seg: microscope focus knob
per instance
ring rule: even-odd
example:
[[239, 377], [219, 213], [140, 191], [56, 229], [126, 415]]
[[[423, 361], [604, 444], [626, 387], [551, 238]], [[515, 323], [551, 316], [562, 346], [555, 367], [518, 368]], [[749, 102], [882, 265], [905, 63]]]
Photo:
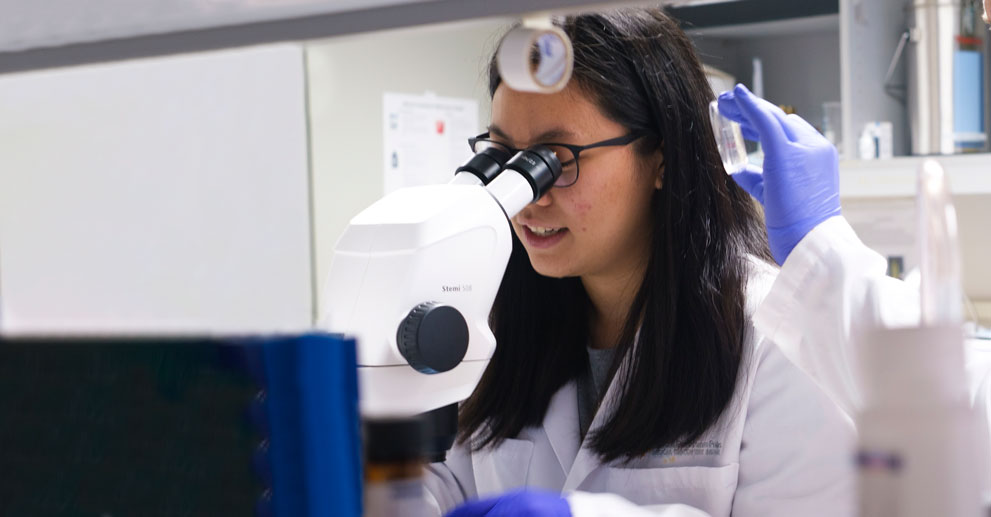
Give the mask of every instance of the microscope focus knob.
[[458, 310], [453, 307], [437, 302], [424, 302], [413, 308], [400, 324], [397, 333], [397, 344], [400, 352], [413, 368], [422, 373], [431, 374], [449, 371], [458, 365], [466, 354], [469, 341], [468, 327], [465, 319]]

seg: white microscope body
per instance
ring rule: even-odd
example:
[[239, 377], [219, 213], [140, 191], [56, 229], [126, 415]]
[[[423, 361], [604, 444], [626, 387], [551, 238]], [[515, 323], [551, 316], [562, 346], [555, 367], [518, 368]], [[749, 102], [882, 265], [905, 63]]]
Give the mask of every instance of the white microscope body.
[[548, 190], [560, 173], [560, 164], [550, 151], [540, 147], [521, 152], [505, 163], [506, 153], [488, 177], [495, 177], [488, 185], [468, 172], [460, 172], [450, 184], [404, 188], [388, 195], [355, 216], [337, 243], [325, 287], [327, 303], [320, 326], [329, 331], [355, 335], [358, 345], [358, 373], [360, 408], [364, 418], [412, 416], [459, 402], [471, 394], [495, 349], [496, 342], [487, 320], [512, 250], [512, 232], [508, 219]]

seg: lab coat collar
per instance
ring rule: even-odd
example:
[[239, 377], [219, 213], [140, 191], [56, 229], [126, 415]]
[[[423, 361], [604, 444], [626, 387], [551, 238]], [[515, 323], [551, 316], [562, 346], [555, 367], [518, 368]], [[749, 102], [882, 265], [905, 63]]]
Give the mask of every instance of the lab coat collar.
[[571, 381], [557, 391], [550, 401], [543, 423], [543, 427], [552, 448], [566, 476], [570, 470], [577, 455], [579, 447], [579, 427], [577, 401], [577, 391], [575, 382]]
[[[563, 491], [571, 491], [578, 490], [585, 479], [597, 468], [601, 465], [600, 458], [598, 454], [590, 448], [589, 438], [611, 417], [621, 391], [619, 380], [626, 374], [631, 366], [632, 356], [632, 347], [622, 359], [622, 364], [610, 382], [605, 395], [591, 423], [571, 468], [566, 470], [567, 474]], [[572, 401], [577, 417], [577, 394], [573, 392]]]

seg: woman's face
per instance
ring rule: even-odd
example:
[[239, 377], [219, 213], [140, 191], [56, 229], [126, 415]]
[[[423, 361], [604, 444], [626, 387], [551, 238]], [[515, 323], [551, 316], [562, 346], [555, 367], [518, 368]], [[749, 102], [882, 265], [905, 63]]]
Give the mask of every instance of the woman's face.
[[[594, 148], [581, 152], [579, 159], [579, 175], [576, 183], [569, 187], [552, 189], [540, 199], [524, 208], [512, 221], [513, 229], [527, 250], [531, 262], [537, 273], [552, 277], [584, 277], [625, 275], [639, 270], [646, 262], [650, 239], [650, 199], [655, 189], [660, 187], [661, 156], [645, 158], [634, 152], [634, 144], [623, 146]], [[543, 142], [585, 145], [628, 134], [628, 129], [605, 117], [594, 103], [572, 83], [561, 92], [548, 94], [518, 92], [500, 84], [492, 100], [492, 122], [490, 129], [492, 138], [520, 150]]]

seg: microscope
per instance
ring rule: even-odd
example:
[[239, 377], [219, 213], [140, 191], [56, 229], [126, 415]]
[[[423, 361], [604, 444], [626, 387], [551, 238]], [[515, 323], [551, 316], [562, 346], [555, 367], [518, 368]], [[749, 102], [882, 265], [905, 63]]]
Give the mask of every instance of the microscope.
[[356, 337], [360, 412], [364, 421], [425, 415], [433, 430], [426, 453], [428, 461], [443, 461], [457, 433], [457, 403], [471, 395], [497, 345], [487, 320], [512, 250], [510, 218], [549, 190], [561, 172], [560, 161], [550, 149], [539, 145], [510, 156], [505, 151], [491, 147], [478, 153], [460, 167], [451, 183], [404, 188], [387, 195], [354, 217], [337, 243], [325, 286], [327, 301], [320, 328]]

